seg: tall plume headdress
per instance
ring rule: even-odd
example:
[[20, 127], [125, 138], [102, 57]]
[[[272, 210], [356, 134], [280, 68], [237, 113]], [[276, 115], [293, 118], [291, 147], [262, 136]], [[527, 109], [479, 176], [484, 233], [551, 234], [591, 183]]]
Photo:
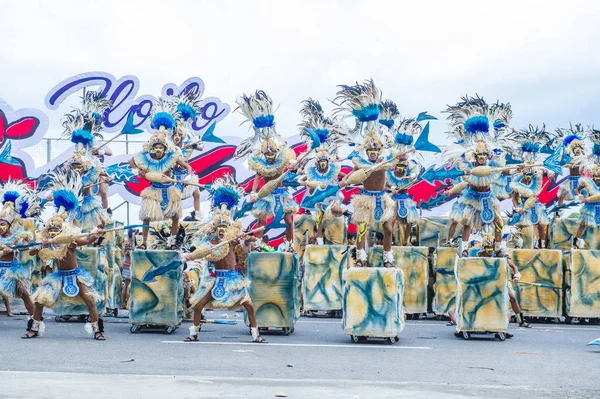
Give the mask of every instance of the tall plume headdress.
[[545, 124], [540, 127], [536, 126], [530, 124], [528, 127], [512, 133], [508, 136], [517, 143], [518, 147], [516, 148], [515, 155], [525, 163], [527, 164], [531, 164], [535, 163], [538, 154], [542, 148], [552, 140], [550, 133], [546, 131]]
[[254, 94], [248, 95], [244, 94], [236, 99], [236, 104], [239, 106], [235, 109], [247, 119], [242, 124], [250, 122], [253, 128], [253, 136], [243, 140], [237, 148], [235, 155], [237, 159], [249, 154], [253, 150], [256, 154], [259, 152], [277, 152], [280, 144], [284, 144], [283, 141], [276, 131], [273, 104], [271, 97], [262, 90], [257, 90]]
[[574, 126], [570, 124], [569, 128], [560, 128], [556, 129], [556, 141], [558, 145], [563, 147], [563, 152], [561, 162], [562, 166], [569, 164], [575, 166], [583, 166], [587, 159], [586, 148], [584, 140], [586, 132], [581, 124], [575, 124]]
[[[5, 220], [12, 224], [14, 220], [18, 220], [20, 218], [26, 218], [38, 216], [41, 211], [41, 200], [37, 195], [36, 191], [32, 189], [26, 184], [19, 180], [9, 180], [2, 188], [0, 191], [0, 197], [2, 200], [2, 206], [3, 206], [0, 219]], [[7, 218], [12, 218], [12, 220], [8, 220]]]
[[190, 91], [180, 93], [180, 94], [174, 97], [172, 101], [174, 105], [177, 117], [176, 121], [177, 121], [176, 127], [170, 131], [169, 137], [171, 139], [176, 130], [183, 135], [183, 139], [184, 141], [192, 136], [191, 128], [190, 130], [189, 125], [197, 118], [201, 110], [201, 102], [198, 93], [190, 90]]
[[240, 201], [244, 194], [244, 192], [235, 181], [231, 175], [226, 175], [218, 179], [212, 184], [208, 190], [211, 203], [212, 220], [207, 227], [213, 230], [222, 225], [226, 226], [230, 226], [236, 222], [236, 227], [241, 228], [241, 220], [235, 221], [234, 218], [235, 211]]
[[490, 138], [489, 106], [480, 96], [470, 97], [468, 95], [460, 99], [462, 100], [455, 105], [449, 107], [443, 112], [451, 114], [447, 118], [451, 129], [448, 135], [453, 136], [457, 139], [456, 143], [466, 147], [472, 146], [477, 141], [488, 141]]
[[337, 148], [333, 141], [334, 137], [342, 133], [342, 127], [340, 127], [335, 119], [327, 118], [319, 102], [310, 98], [302, 102], [302, 106], [300, 113], [304, 120], [298, 125], [302, 128], [301, 135], [309, 144], [309, 148], [316, 148], [316, 160], [327, 159], [328, 161], [337, 160]]
[[82, 98], [82, 106], [80, 109], [76, 108], [64, 116], [62, 121], [63, 131], [63, 137], [69, 137], [71, 141], [76, 145], [76, 151], [88, 153], [93, 146], [96, 138], [101, 139], [102, 124], [105, 113], [112, 105], [112, 102], [105, 97], [101, 92], [89, 91]]
[[590, 160], [596, 164], [600, 164], [600, 130], [595, 129], [593, 125], [588, 131], [587, 138], [592, 142], [592, 147], [590, 156]]
[[365, 150], [368, 148], [381, 149], [383, 144], [380, 134], [379, 126], [380, 106], [382, 96], [381, 92], [375, 85], [372, 79], [360, 84], [357, 83], [353, 86], [341, 85], [336, 97], [333, 102], [338, 106], [334, 111], [334, 115], [341, 115], [342, 119], [351, 118], [355, 118], [356, 122], [356, 127], [339, 142], [351, 143], [364, 142], [356, 151]]

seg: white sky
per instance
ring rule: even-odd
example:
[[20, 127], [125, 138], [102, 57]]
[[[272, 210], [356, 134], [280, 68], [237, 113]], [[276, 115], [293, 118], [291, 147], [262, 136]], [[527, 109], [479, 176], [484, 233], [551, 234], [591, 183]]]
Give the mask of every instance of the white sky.
[[[567, 125], [569, 121], [593, 124], [600, 104], [600, 54], [596, 45], [600, 38], [600, 2], [590, 1], [426, 1], [206, 1], [16, 1], [1, 0], [0, 45], [3, 55], [0, 65], [0, 96], [16, 109], [26, 107], [40, 108], [48, 114], [53, 128], [57, 128], [62, 112], [44, 109], [44, 96], [55, 84], [69, 76], [88, 71], [106, 71], [117, 77], [129, 74], [138, 76], [142, 85], [139, 94], [159, 95], [161, 87], [168, 82], [179, 83], [191, 76], [201, 77], [207, 86], [205, 96], [215, 96], [234, 107], [235, 96], [258, 88], [266, 90], [280, 106], [276, 119], [280, 133], [287, 136], [297, 133], [299, 103], [310, 96], [325, 103], [334, 97], [337, 84], [347, 84], [373, 77], [386, 98], [395, 100], [404, 116], [413, 116], [425, 110], [439, 117], [446, 104], [456, 102], [461, 95], [478, 93], [489, 101], [511, 101], [515, 115], [514, 126], [545, 122], [550, 129]], [[239, 126], [241, 116], [229, 116], [218, 128], [219, 135], [244, 135], [247, 129]], [[443, 121], [432, 124], [432, 135], [441, 138], [446, 126]]]
[[[439, 117], [446, 104], [456, 102], [461, 95], [478, 93], [490, 102], [500, 100], [513, 105], [515, 127], [545, 123], [549, 129], [567, 126], [569, 122], [600, 125], [600, 53], [597, 45], [600, 41], [600, 1], [376, 1], [372, 0], [320, 1], [281, 0], [267, 1], [195, 1], [191, 0], [147, 1], [36, 1], [0, 0], [0, 96], [14, 108], [39, 108], [49, 116], [53, 135], [57, 134], [63, 112], [44, 109], [44, 98], [49, 90], [65, 78], [88, 71], [105, 71], [117, 77], [136, 74], [141, 84], [140, 94], [158, 95], [166, 82], [179, 84], [192, 75], [202, 78], [206, 86], [205, 96], [216, 96], [234, 108], [234, 99], [242, 93], [260, 89], [266, 90], [280, 107], [276, 115], [278, 131], [285, 136], [296, 135], [301, 101], [312, 96], [330, 109], [326, 99], [334, 99], [337, 84], [350, 84], [373, 77], [386, 98], [394, 99], [404, 117], [411, 117], [424, 110]], [[216, 129], [219, 136], [244, 136], [248, 128], [239, 126], [242, 116], [230, 115]], [[446, 124], [443, 120], [431, 125], [432, 142], [444, 140]]]

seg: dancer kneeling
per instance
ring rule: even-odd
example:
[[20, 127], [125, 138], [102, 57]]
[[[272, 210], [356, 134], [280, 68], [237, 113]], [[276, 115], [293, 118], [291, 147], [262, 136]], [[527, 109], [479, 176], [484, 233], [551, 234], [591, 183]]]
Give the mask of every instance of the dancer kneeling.
[[214, 309], [220, 308], [235, 309], [243, 306], [247, 312], [254, 343], [264, 343], [268, 342], [259, 335], [255, 311], [248, 292], [250, 281], [240, 275], [236, 270], [236, 246], [246, 247], [244, 237], [249, 233], [242, 233], [241, 220], [234, 221], [231, 216], [230, 211], [237, 205], [239, 196], [243, 194], [229, 176], [215, 181], [210, 190], [213, 208], [212, 212], [213, 216], [212, 223], [207, 223], [205, 229], [199, 233], [203, 235], [197, 243], [195, 252], [184, 255], [184, 261], [189, 261], [194, 259], [205, 258], [214, 264], [216, 277], [203, 277], [195, 293], [190, 299], [190, 304], [194, 309], [193, 324], [190, 328], [190, 336], [184, 340], [189, 342], [198, 340], [198, 334], [201, 328], [202, 311], [207, 305]]
[[42, 246], [29, 252], [33, 255], [38, 255], [42, 261], [53, 260], [58, 270], [46, 276], [31, 298], [34, 303], [33, 317], [29, 320], [27, 332], [22, 338], [27, 339], [40, 336], [45, 329], [42, 316], [44, 307], [54, 307], [60, 299], [66, 301], [73, 301], [78, 297], [82, 299], [88, 309], [90, 321], [84, 328], [97, 340], [105, 340], [103, 322], [99, 317], [96, 304], [101, 298], [93, 287], [94, 280], [90, 273], [78, 266], [76, 252], [77, 247], [93, 244], [103, 233], [102, 229], [82, 237], [79, 229], [71, 225], [69, 212], [74, 212], [80, 204], [81, 181], [79, 176], [71, 174], [61, 176], [64, 186], [58, 190], [56, 186], [53, 195], [54, 204], [58, 208], [58, 212], [49, 219], [37, 237]]

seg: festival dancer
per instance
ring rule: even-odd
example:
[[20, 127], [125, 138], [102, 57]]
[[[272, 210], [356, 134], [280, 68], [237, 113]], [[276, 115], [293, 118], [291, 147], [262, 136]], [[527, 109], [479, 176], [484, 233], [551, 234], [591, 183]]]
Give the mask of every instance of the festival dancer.
[[[558, 129], [556, 131], [556, 138], [564, 148], [563, 156], [561, 162], [562, 166], [569, 170], [568, 180], [559, 188], [557, 205], [562, 206], [565, 200], [570, 201], [574, 201], [576, 197], [574, 191], [578, 187], [583, 169], [587, 161], [586, 146], [583, 140], [585, 133], [584, 129], [580, 124], [576, 124], [574, 127]], [[560, 211], [557, 210], [556, 217], [560, 219]]]
[[[193, 137], [190, 131], [189, 126], [197, 116], [200, 111], [200, 102], [197, 93], [191, 91], [189, 92], [180, 94], [175, 100], [178, 117], [177, 125], [170, 133], [169, 138], [175, 146], [179, 148], [182, 154], [183, 161], [188, 162], [195, 149], [202, 152], [203, 146], [201, 140]], [[179, 183], [175, 184], [182, 193], [182, 201], [193, 196], [193, 203], [194, 209], [191, 214], [193, 220], [198, 221], [201, 219], [200, 210], [200, 192], [199, 187], [184, 183], [189, 182], [194, 184], [198, 184], [198, 177], [195, 175], [188, 179], [187, 169], [176, 163], [172, 170], [173, 176]]]
[[536, 226], [538, 239], [536, 249], [546, 249], [547, 230], [549, 219], [545, 207], [539, 202], [538, 197], [542, 190], [543, 172], [541, 168], [533, 166], [537, 155], [541, 148], [549, 142], [551, 138], [545, 130], [545, 124], [540, 128], [529, 124], [529, 127], [513, 133], [510, 137], [520, 144], [516, 153], [524, 163], [520, 173], [515, 176], [511, 185], [514, 214], [509, 224], [522, 228], [528, 226]]
[[[387, 171], [386, 175], [388, 187], [396, 204], [395, 219], [400, 228], [400, 240], [399, 245], [404, 246], [409, 245], [412, 228], [419, 222], [420, 216], [415, 203], [408, 195], [408, 190], [417, 180], [422, 167], [415, 159], [409, 158], [402, 158], [393, 169]], [[413, 118], [400, 120], [395, 128], [394, 143], [395, 151], [405, 152], [413, 148], [414, 136], [419, 135], [422, 130], [421, 126], [417, 120]]]
[[349, 135], [352, 141], [356, 139], [351, 135], [363, 135], [364, 143], [355, 150], [360, 154], [363, 150], [367, 157], [359, 155], [352, 157], [353, 171], [340, 182], [340, 187], [345, 187], [349, 182], [353, 184], [354, 176], [361, 175], [362, 185], [360, 193], [354, 196], [351, 201], [354, 211], [351, 221], [358, 226], [357, 243], [357, 256], [356, 267], [362, 267], [367, 266], [367, 253], [365, 249], [365, 244], [368, 227], [374, 227], [379, 223], [383, 224], [384, 239], [383, 262], [384, 267], [392, 267], [394, 263], [392, 248], [392, 234], [394, 218], [395, 203], [386, 191], [386, 170], [395, 166], [391, 161], [398, 162], [404, 155], [399, 153], [397, 159], [382, 155], [383, 145], [378, 122], [380, 110], [381, 92], [374, 84], [373, 79], [361, 85], [349, 86], [342, 85], [335, 101], [339, 101], [337, 112], [343, 112], [356, 117], [358, 130]]
[[121, 292], [121, 309], [128, 309], [128, 303], [130, 295], [129, 293], [129, 289], [131, 281], [131, 255], [133, 248], [131, 237], [124, 243], [123, 255], [124, 257], [121, 274], [123, 279], [123, 286]]
[[[241, 306], [247, 311], [253, 342], [266, 343], [267, 341], [260, 336], [258, 330], [255, 310], [248, 292], [250, 281], [240, 275], [236, 270], [237, 263], [235, 246], [244, 246], [247, 233], [243, 232], [240, 220], [234, 220], [232, 215], [243, 192], [229, 175], [215, 181], [210, 190], [212, 210], [212, 221], [205, 225], [195, 251], [182, 257], [187, 262], [202, 256], [201, 252], [209, 251], [204, 257], [215, 266], [215, 277], [202, 278], [195, 294], [190, 298], [190, 303], [194, 308], [193, 324], [190, 328], [190, 335], [184, 342], [198, 341], [198, 334], [201, 329], [202, 310], [206, 307], [235, 309]], [[228, 243], [219, 247], [218, 245]]]
[[600, 165], [596, 164], [585, 168], [585, 171], [591, 175], [591, 177], [581, 177], [577, 187], [573, 192], [579, 199], [583, 205], [580, 211], [579, 222], [579, 226], [576, 232], [573, 245], [574, 249], [584, 249], [586, 244], [582, 238], [584, 230], [589, 227], [596, 228], [600, 226]]
[[315, 233], [314, 237], [316, 245], [324, 245], [323, 232], [323, 226], [326, 221], [342, 217], [344, 210], [342, 205], [343, 195], [339, 189], [339, 178], [346, 176], [341, 170], [341, 166], [338, 162], [337, 149], [331, 142], [331, 131], [339, 128], [332, 119], [326, 118], [319, 102], [311, 99], [303, 101], [303, 107], [300, 112], [304, 119], [301, 124], [308, 140], [312, 141], [317, 136], [321, 144], [316, 149], [316, 156], [303, 167], [298, 173], [298, 182], [307, 189], [300, 206], [305, 209], [316, 213]]
[[[131, 167], [139, 170], [140, 176], [157, 181], [151, 181], [151, 186], [143, 190], [141, 194], [142, 202], [140, 207], [139, 216], [145, 226], [152, 221], [162, 221], [168, 219], [172, 220], [171, 234], [167, 242], [167, 248], [175, 249], [175, 239], [179, 226], [179, 218], [182, 213], [181, 202], [182, 194], [175, 184], [170, 181], [172, 177], [172, 169], [176, 164], [187, 170], [190, 180], [193, 173], [191, 168], [181, 157], [181, 151], [167, 140], [167, 134], [176, 127], [175, 106], [159, 98], [158, 103], [153, 106], [151, 127], [156, 131], [145, 144], [143, 150], [135, 155], [129, 162]], [[142, 227], [142, 243], [139, 247], [146, 250], [149, 227]]]
[[471, 173], [475, 168], [486, 166], [493, 156], [493, 149], [486, 140], [490, 139], [488, 134], [490, 126], [489, 117], [489, 107], [482, 98], [476, 97], [472, 98], [467, 96], [459, 103], [454, 106], [450, 106], [445, 112], [450, 113], [449, 119], [452, 130], [449, 134], [458, 138], [458, 144], [447, 147], [444, 151], [444, 156], [450, 159], [451, 165], [464, 172], [461, 182], [445, 190], [445, 194], [461, 194], [453, 206], [450, 215], [451, 222], [445, 246], [450, 246], [458, 225], [462, 225], [462, 233], [458, 253], [462, 253], [465, 245], [469, 240], [472, 229], [482, 229], [486, 232], [493, 229], [496, 239], [495, 248], [498, 252], [502, 246], [502, 231], [503, 223], [499, 210], [499, 200], [491, 193], [491, 187], [500, 177], [501, 173], [493, 170], [489, 173], [475, 175]]
[[[512, 283], [509, 280], [508, 291], [509, 299], [518, 324], [520, 327], [527, 328], [533, 327], [525, 321], [512, 284], [516, 284], [520, 281], [521, 275], [516, 265], [509, 256], [503, 253], [495, 252], [494, 247], [495, 238], [492, 236], [483, 236], [482, 241], [481, 250], [476, 255], [476, 257], [483, 257], [487, 258], [494, 257], [504, 257], [512, 271]], [[457, 323], [455, 310], [452, 310], [447, 313], [450, 319], [449, 325], [456, 325]], [[507, 333], [506, 338], [512, 338], [514, 334]]]
[[9, 298], [21, 298], [30, 316], [33, 314], [33, 306], [27, 286], [30, 277], [30, 273], [26, 266], [19, 263], [17, 257], [18, 251], [12, 248], [17, 245], [26, 244], [33, 239], [33, 234], [25, 229], [20, 222], [21, 218], [29, 217], [39, 206], [39, 200], [35, 192], [26, 185], [20, 181], [8, 181], [0, 192], [0, 196], [4, 205], [0, 211], [0, 296], [5, 300], [8, 316], [13, 316], [9, 304]]
[[[295, 167], [296, 156], [294, 150], [288, 147], [286, 143], [275, 130], [272, 100], [264, 91], [260, 90], [249, 96], [244, 94], [236, 100], [239, 112], [253, 124], [254, 136], [244, 140], [236, 150], [236, 159], [248, 155], [248, 167], [256, 173], [249, 200], [254, 203], [251, 213], [257, 220], [257, 227], [264, 226], [267, 219], [271, 217], [282, 218], [286, 226], [283, 250], [287, 252], [293, 251], [293, 216], [298, 210], [298, 205], [285, 187], [281, 185], [263, 198], [258, 198], [258, 189], [261, 177], [265, 184], [274, 180], [279, 179], [291, 168]], [[265, 245], [262, 240], [264, 231], [259, 231], [256, 235], [257, 239], [254, 243], [255, 249], [261, 249]]]
[[[93, 244], [103, 233], [102, 228], [84, 237], [79, 236], [80, 229], [71, 224], [72, 214], [76, 211], [81, 201], [81, 177], [77, 174], [58, 171], [51, 177], [54, 182], [53, 189], [53, 202], [58, 211], [48, 219], [44, 227], [37, 235], [37, 241], [42, 243], [40, 247], [31, 250], [30, 254], [39, 256], [42, 261], [54, 260], [57, 271], [46, 276], [31, 298], [34, 303], [33, 317], [28, 321], [27, 332], [22, 338], [27, 339], [38, 337], [44, 332], [45, 328], [42, 316], [44, 307], [54, 307], [59, 299], [66, 301], [73, 301], [77, 296], [84, 302], [88, 310], [90, 322], [86, 324], [85, 329], [96, 340], [105, 340], [103, 322], [100, 318], [95, 303], [101, 300], [101, 295], [94, 290], [94, 280], [91, 274], [78, 265], [76, 251], [78, 247]], [[61, 243], [53, 243], [54, 239]]]

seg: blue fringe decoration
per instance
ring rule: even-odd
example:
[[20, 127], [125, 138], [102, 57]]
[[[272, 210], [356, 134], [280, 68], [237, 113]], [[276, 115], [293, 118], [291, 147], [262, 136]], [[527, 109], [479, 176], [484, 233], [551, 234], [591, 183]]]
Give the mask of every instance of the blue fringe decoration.
[[231, 189], [226, 187], [222, 187], [217, 189], [213, 194], [213, 206], [220, 207], [224, 202], [229, 210], [233, 209], [238, 204], [239, 200], [239, 195], [237, 191]]
[[22, 201], [24, 202], [21, 202], [19, 211], [21, 218], [27, 218], [27, 217], [26, 213], [29, 207], [29, 203], [26, 201]]
[[488, 133], [489, 129], [489, 122], [487, 117], [483, 116], [477, 116], [468, 119], [464, 124], [465, 132], [470, 133], [477, 133], [479, 132]]
[[76, 144], [81, 144], [87, 147], [91, 146], [93, 143], [94, 138], [91, 132], [87, 130], [83, 129], [78, 129], [73, 132], [71, 137], [71, 141]]
[[598, 156], [600, 156], [600, 144], [594, 144], [592, 151], [593, 155]]
[[578, 140], [582, 140], [582, 138], [578, 135], [569, 135], [563, 140], [563, 144], [566, 146], [567, 146], [573, 141], [577, 139]]
[[183, 119], [185, 121], [192, 120], [196, 118], [197, 114], [196, 110], [192, 107], [184, 103], [179, 103], [177, 107], [177, 111]]
[[6, 204], [7, 202], [11, 202], [15, 203], [16, 201], [19, 197], [20, 196], [18, 192], [14, 191], [7, 191], [4, 195], [2, 205]]
[[102, 116], [99, 114], [95, 112], [92, 113], [92, 117], [93, 119], [95, 124], [98, 125], [102, 123]]
[[521, 145], [521, 150], [524, 152], [536, 153], [539, 152], [540, 148], [541, 148], [539, 144], [537, 144], [529, 142], [526, 142]]
[[495, 130], [499, 130], [505, 127], [506, 127], [506, 123], [505, 125], [504, 122], [500, 120], [496, 120], [495, 122], [494, 120], [493, 126]]
[[410, 145], [412, 144], [414, 140], [413, 136], [401, 133], [397, 133], [394, 138], [395, 143], [398, 144], [406, 145]]
[[260, 116], [256, 117], [253, 121], [254, 126], [258, 129], [268, 127], [272, 127], [274, 124], [274, 115], [267, 115], [263, 116]]
[[379, 122], [380, 123], [385, 126], [389, 129], [393, 128], [394, 122], [395, 121], [391, 120], [380, 119]]
[[79, 201], [76, 195], [72, 192], [68, 190], [62, 189], [54, 191], [53, 196], [54, 204], [58, 210], [62, 206], [69, 212], [75, 210], [79, 205]]
[[159, 112], [155, 114], [152, 120], [151, 125], [152, 128], [158, 130], [162, 125], [168, 130], [172, 130], [175, 125], [175, 120], [172, 115], [166, 112]]
[[353, 110], [352, 112], [355, 117], [361, 122], [365, 122], [374, 121], [378, 120], [380, 111], [378, 104], [371, 104], [359, 110]]

